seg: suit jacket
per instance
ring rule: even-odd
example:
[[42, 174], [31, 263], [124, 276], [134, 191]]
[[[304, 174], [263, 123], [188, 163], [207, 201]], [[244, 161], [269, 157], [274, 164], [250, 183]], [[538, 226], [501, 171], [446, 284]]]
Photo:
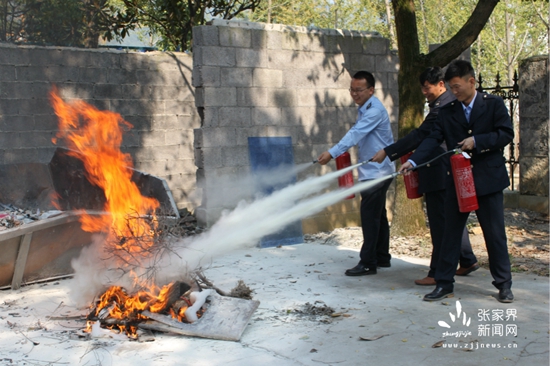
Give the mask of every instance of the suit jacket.
[[[456, 99], [450, 91], [446, 91], [437, 98], [434, 102], [430, 104], [430, 111], [421, 125], [393, 144], [388, 146], [384, 149], [388, 157], [393, 161], [415, 149], [421, 144], [423, 140], [429, 136], [436, 121], [440, 108]], [[446, 172], [448, 171], [449, 157], [445, 156], [437, 160], [425, 167], [418, 169], [419, 185], [418, 190], [421, 194], [445, 189]], [[427, 160], [429, 160], [443, 153], [446, 149], [443, 145], [433, 150]]]
[[[432, 151], [438, 147], [441, 142], [445, 141], [449, 149], [457, 147], [459, 142], [472, 135], [475, 140], [475, 146], [471, 154], [471, 162], [477, 196], [481, 196], [501, 191], [509, 185], [509, 180], [502, 149], [513, 140], [514, 134], [510, 118], [506, 107], [501, 97], [478, 92], [475, 99], [469, 123], [466, 119], [461, 103], [457, 101], [452, 102], [440, 108], [437, 120], [429, 137], [425, 139], [410, 158], [417, 164], [428, 161]], [[447, 171], [448, 180], [452, 185], [452, 174]]]

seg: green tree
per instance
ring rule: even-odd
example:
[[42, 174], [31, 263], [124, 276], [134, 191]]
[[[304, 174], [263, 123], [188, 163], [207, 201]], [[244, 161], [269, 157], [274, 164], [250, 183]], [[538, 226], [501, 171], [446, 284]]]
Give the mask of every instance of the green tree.
[[378, 32], [385, 36], [389, 36], [388, 20], [384, 1], [361, 0], [359, 4], [355, 1], [347, 0], [304, 0], [300, 1], [284, 0], [263, 0], [253, 13], [242, 14], [241, 16], [251, 21], [321, 28], [358, 29], [365, 29]]
[[190, 48], [192, 36], [192, 27], [204, 24], [210, 17], [219, 17], [223, 19], [231, 19], [243, 12], [255, 9], [261, 0], [210, 0], [194, 1], [172, 0], [120, 0], [110, 2], [108, 7], [102, 10], [98, 19], [103, 35], [107, 39], [122, 38], [131, 30], [138, 28], [147, 28], [150, 33], [159, 37], [158, 45], [161, 49], [170, 50], [185, 51]]
[[107, 0], [10, 0], [0, 0], [0, 40], [9, 42], [81, 47], [97, 47], [99, 34], [96, 22], [97, 14], [97, 9], [104, 7]]
[[12, 0], [0, 0], [0, 41], [14, 42], [18, 40], [23, 27], [24, 4], [20, 1]]
[[82, 3], [72, 0], [53, 0], [49, 1], [28, 1], [25, 8], [23, 36], [26, 42], [32, 43], [79, 47], [83, 46], [84, 28], [83, 20], [84, 14], [82, 7]]
[[[505, 83], [511, 83], [512, 74], [517, 68], [517, 61], [533, 55], [548, 53], [548, 2], [533, 0], [502, 0], [492, 13], [487, 23], [471, 47], [471, 54], [472, 62], [477, 71], [483, 75], [485, 80], [493, 80], [498, 71], [503, 76]], [[440, 44], [451, 38], [459, 29], [465, 19], [469, 17], [477, 4], [477, 0], [448, 1], [444, 6], [440, 6], [440, 0], [415, 0], [415, 5], [419, 12], [417, 22], [420, 38], [420, 48], [422, 53], [428, 53], [430, 44]]]
[[[499, 71], [505, 85], [511, 85], [514, 72], [517, 68], [518, 61], [533, 55], [548, 53], [548, 23], [541, 16], [544, 1], [501, 0], [501, 4], [496, 8], [487, 25], [481, 33], [476, 43], [480, 43], [485, 40], [479, 47], [484, 53], [484, 60], [491, 56], [492, 62], [479, 62], [479, 71], [492, 79]], [[546, 2], [545, 6], [547, 11], [548, 6]]]

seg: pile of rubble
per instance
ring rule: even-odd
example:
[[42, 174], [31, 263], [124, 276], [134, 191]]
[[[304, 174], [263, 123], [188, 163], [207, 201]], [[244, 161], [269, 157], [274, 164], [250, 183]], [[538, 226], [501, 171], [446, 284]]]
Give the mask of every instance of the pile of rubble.
[[62, 214], [62, 211], [56, 210], [52, 210], [41, 212], [40, 209], [30, 210], [21, 209], [10, 204], [4, 204], [0, 203], [0, 231], [2, 231], [38, 221], [58, 216]]
[[[63, 211], [55, 210], [42, 211], [39, 209], [25, 209], [17, 207], [11, 204], [6, 204], [0, 203], [0, 232], [5, 230], [14, 228], [23, 225], [58, 216], [64, 213]], [[197, 221], [193, 214], [186, 209], [179, 210], [180, 218], [176, 220], [171, 218], [168, 225], [172, 226], [170, 231], [179, 236], [190, 236], [202, 233], [204, 229], [198, 226]]]

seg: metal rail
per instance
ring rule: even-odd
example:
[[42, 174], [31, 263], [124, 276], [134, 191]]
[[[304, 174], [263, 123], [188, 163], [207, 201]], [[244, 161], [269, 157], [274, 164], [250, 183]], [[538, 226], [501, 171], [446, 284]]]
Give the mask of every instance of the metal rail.
[[[482, 75], [480, 73], [477, 81], [478, 85], [477, 92], [484, 92], [499, 96], [507, 103], [512, 125], [514, 128], [514, 116], [519, 103], [514, 101], [519, 100], [519, 92], [517, 69], [514, 73], [512, 86], [501, 86], [500, 74], [498, 72], [495, 79], [496, 85], [493, 87], [484, 87]], [[509, 166], [511, 185], [511, 190], [515, 190], [515, 183], [514, 172], [516, 167], [519, 163], [519, 155], [516, 159], [516, 144], [513, 140], [509, 145], [509, 156], [506, 162]]]

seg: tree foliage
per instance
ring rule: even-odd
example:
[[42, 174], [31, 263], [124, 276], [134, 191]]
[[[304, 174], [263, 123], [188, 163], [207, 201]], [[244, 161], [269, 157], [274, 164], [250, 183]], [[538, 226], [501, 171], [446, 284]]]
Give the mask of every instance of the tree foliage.
[[107, 8], [102, 10], [99, 19], [100, 28], [104, 37], [109, 40], [116, 38], [123, 38], [129, 31], [137, 28], [148, 29], [150, 34], [155, 35], [159, 40], [157, 45], [160, 49], [184, 51], [190, 48], [192, 36], [192, 27], [204, 24], [210, 17], [218, 17], [224, 19], [231, 19], [243, 12], [255, 9], [261, 0], [204, 0], [200, 1], [186, 0], [120, 0], [112, 2]]
[[[483, 75], [493, 78], [498, 71], [507, 85], [511, 85], [514, 70], [517, 70], [518, 61], [527, 57], [540, 54], [548, 54], [548, 4], [543, 1], [502, 0], [490, 17], [487, 25], [481, 33], [473, 48], [474, 60], [477, 64], [477, 68]], [[546, 12], [546, 20], [542, 14]]]
[[97, 47], [100, 35], [108, 40], [124, 38], [133, 29], [147, 29], [149, 34], [160, 40], [156, 44], [160, 49], [185, 51], [190, 48], [193, 27], [204, 23], [213, 17], [231, 19], [243, 12], [255, 9], [261, 0], [85, 0], [0, 0], [0, 40], [10, 42], [83, 47]]
[[[471, 45], [471, 54], [472, 62], [478, 71], [484, 75], [486, 80], [494, 78], [497, 72], [510, 77], [517, 66], [517, 61], [533, 55], [548, 53], [548, 0], [501, 0], [494, 9], [487, 23]], [[263, 0], [254, 13], [240, 15], [252, 21], [325, 28], [336, 28], [374, 31], [390, 39], [396, 47], [396, 35], [391, 33], [390, 25], [395, 25], [395, 18], [392, 5], [388, 14], [385, 5], [398, 3], [398, 1], [382, 0], [304, 0], [300, 1], [284, 0]], [[429, 45], [443, 44], [456, 34], [471, 15], [478, 3], [485, 3], [486, 0], [450, 0], [443, 3], [439, 0], [410, 0], [414, 10], [420, 53], [429, 54]]]
[[376, 31], [385, 36], [389, 34], [387, 27], [388, 22], [385, 13], [384, 0], [378, 1], [361, 0], [360, 2], [349, 0], [304, 0], [300, 1], [284, 0], [262, 0], [255, 12], [241, 15], [250, 21], [291, 25], [321, 28], [339, 28]]
[[26, 8], [24, 19], [24, 27], [21, 35], [27, 42], [32, 43], [60, 45], [67, 46], [83, 46], [83, 42], [85, 29], [83, 22], [84, 14], [82, 4], [69, 0], [52, 0], [47, 2], [28, 2]]
[[[504, 82], [511, 83], [511, 78], [519, 60], [535, 55], [548, 53], [548, 2], [533, 0], [501, 0], [494, 9], [488, 21], [471, 47], [471, 54], [472, 62], [477, 71], [484, 75], [486, 80], [494, 78], [497, 72], [509, 79]], [[440, 0], [415, 0], [415, 6], [417, 10], [417, 21], [419, 32], [421, 53], [429, 53], [428, 45], [444, 43], [454, 35], [473, 11], [478, 1], [474, 0], [450, 1], [440, 7]]]
[[17, 41], [22, 30], [23, 26], [23, 21], [22, 17], [24, 8], [20, 1], [4, 0], [0, 0], [0, 41], [9, 42], [13, 42]]
[[104, 7], [107, 0], [21, 0], [0, 0], [0, 40], [10, 42], [49, 45], [84, 47], [97, 47], [99, 33], [95, 22], [98, 9]]

